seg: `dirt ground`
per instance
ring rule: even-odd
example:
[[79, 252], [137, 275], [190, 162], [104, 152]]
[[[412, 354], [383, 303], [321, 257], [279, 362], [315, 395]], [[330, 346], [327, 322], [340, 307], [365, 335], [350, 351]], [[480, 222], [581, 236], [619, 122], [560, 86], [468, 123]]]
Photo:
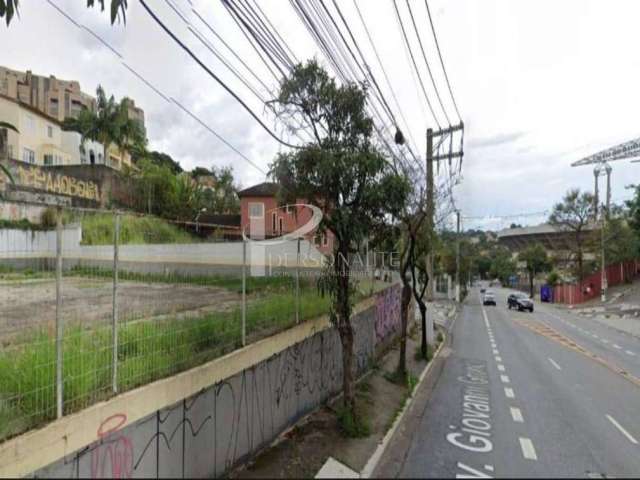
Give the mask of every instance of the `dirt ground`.
[[[199, 314], [215, 311], [219, 312], [231, 309], [239, 304], [241, 297], [238, 293], [222, 288], [182, 284], [152, 283], [121, 281], [118, 287], [118, 301], [120, 317], [123, 321], [168, 314]], [[22, 282], [0, 282], [0, 336], [11, 335], [23, 329], [31, 327], [51, 326], [55, 324], [55, 279], [36, 279]], [[63, 300], [62, 314], [66, 324], [80, 323], [84, 325], [110, 321], [112, 312], [112, 281], [108, 279], [95, 279], [83, 277], [64, 277], [62, 289]]]
[[[408, 391], [406, 387], [391, 382], [384, 376], [395, 371], [400, 350], [396, 344], [384, 357], [368, 376], [359, 382], [357, 391], [359, 408], [363, 417], [367, 419], [370, 427], [370, 435], [364, 438], [347, 438], [341, 433], [334, 410], [340, 406], [339, 399], [321, 408], [304, 419], [280, 438], [275, 445], [265, 450], [249, 463], [231, 472], [228, 478], [313, 478], [330, 456], [358, 472], [362, 470], [393, 422], [403, 405]], [[407, 360], [409, 370], [416, 379], [426, 366], [426, 361], [415, 360], [414, 353], [419, 344], [415, 330], [408, 343]]]

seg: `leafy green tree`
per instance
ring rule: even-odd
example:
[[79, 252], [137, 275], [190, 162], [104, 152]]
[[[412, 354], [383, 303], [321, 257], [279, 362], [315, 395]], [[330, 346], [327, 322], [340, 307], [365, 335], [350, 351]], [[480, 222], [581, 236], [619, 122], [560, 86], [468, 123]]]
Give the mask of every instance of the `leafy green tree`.
[[127, 104], [124, 98], [119, 104], [113, 96], [107, 97], [103, 88], [99, 85], [96, 92], [96, 111], [85, 109], [81, 110], [76, 118], [68, 117], [64, 120], [62, 128], [67, 131], [74, 131], [80, 133], [83, 143], [89, 140], [99, 142], [103, 147], [106, 164], [109, 146], [114, 144], [122, 151], [128, 150], [136, 152], [144, 149], [146, 139], [142, 127], [137, 120], [129, 118]]
[[280, 183], [284, 199], [304, 198], [324, 212], [319, 229], [331, 231], [335, 238], [333, 261], [326, 269], [320, 281], [321, 290], [332, 298], [329, 315], [339, 334], [342, 347], [344, 406], [353, 420], [357, 421], [354, 381], [354, 331], [351, 319], [354, 285], [348, 259], [378, 223], [384, 223], [386, 215], [398, 216], [407, 194], [408, 186], [405, 180], [391, 170], [386, 159], [377, 149], [372, 139], [373, 122], [366, 112], [367, 91], [364, 86], [353, 84], [338, 85], [314, 59], [304, 64], [296, 65], [288, 78], [283, 81], [274, 108], [280, 118], [302, 118], [312, 129], [315, 140], [296, 150], [280, 153], [271, 167], [271, 174]]
[[[19, 0], [0, 0], [0, 18], [4, 18], [8, 27], [14, 16], [18, 11]], [[126, 11], [128, 4], [128, 0], [111, 0], [110, 9], [110, 15], [112, 25], [122, 15], [123, 22], [126, 22]], [[100, 6], [103, 12], [105, 8], [105, 0], [97, 0], [97, 2]], [[87, 7], [94, 7], [96, 0], [87, 0]]]
[[579, 280], [583, 279], [585, 275], [584, 256], [585, 249], [588, 245], [590, 231], [589, 227], [594, 216], [594, 196], [588, 192], [582, 192], [578, 189], [571, 189], [565, 195], [562, 201], [554, 205], [552, 212], [549, 218], [549, 223], [554, 226], [564, 231], [570, 232], [573, 238], [572, 244], [572, 256], [575, 258], [577, 265], [576, 273]]
[[504, 284], [508, 283], [509, 277], [516, 273], [516, 265], [512, 258], [511, 252], [507, 249], [503, 247], [497, 247], [491, 254], [491, 267], [489, 271], [489, 276], [492, 278], [497, 278]]
[[530, 290], [530, 296], [534, 297], [534, 291], [533, 282], [536, 274], [550, 270], [551, 265], [546, 251], [542, 245], [537, 243], [529, 246], [518, 254], [518, 260], [525, 263], [525, 268], [528, 274]]

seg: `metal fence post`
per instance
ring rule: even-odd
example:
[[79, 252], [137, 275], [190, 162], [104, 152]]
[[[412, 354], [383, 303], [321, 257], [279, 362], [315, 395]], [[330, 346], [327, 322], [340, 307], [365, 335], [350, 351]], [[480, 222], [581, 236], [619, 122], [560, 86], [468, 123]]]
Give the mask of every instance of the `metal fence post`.
[[117, 302], [118, 286], [118, 274], [119, 252], [120, 218], [120, 214], [115, 212], [114, 221], [114, 240], [113, 263], [113, 283], [112, 306], [112, 363], [112, 388], [114, 393], [117, 393], [118, 389], [117, 377], [118, 355], [118, 306]]
[[246, 239], [243, 238], [243, 252], [242, 275], [242, 346], [246, 346], [246, 258], [247, 254], [246, 249]]
[[297, 238], [297, 249], [296, 272], [295, 297], [295, 316], [296, 324], [298, 324], [300, 320], [300, 238]]
[[59, 206], [57, 210], [56, 221], [56, 312], [55, 316], [56, 320], [56, 406], [57, 418], [61, 418], [63, 414], [63, 340], [64, 330], [62, 314], [62, 247], [63, 237], [62, 210]]

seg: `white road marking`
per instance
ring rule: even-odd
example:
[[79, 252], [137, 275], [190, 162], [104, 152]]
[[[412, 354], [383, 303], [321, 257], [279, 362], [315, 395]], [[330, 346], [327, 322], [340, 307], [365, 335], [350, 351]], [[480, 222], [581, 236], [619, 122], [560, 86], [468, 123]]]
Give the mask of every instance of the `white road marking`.
[[625, 353], [629, 355], [633, 356], [637, 355], [635, 353], [629, 350], [626, 350]]
[[495, 359], [497, 362], [502, 362], [502, 358], [500, 356], [496, 356]]
[[514, 422], [523, 423], [523, 417], [520, 409], [519, 408], [511, 407], [510, 410], [512, 417]]
[[500, 378], [503, 383], [510, 383], [510, 380], [508, 376], [506, 375], [500, 375]]
[[622, 347], [616, 344], [613, 344], [613, 347], [617, 349], [622, 349]]
[[599, 336], [595, 334], [592, 334], [593, 338], [599, 339]]
[[504, 372], [505, 370], [505, 369], [504, 365], [500, 364], [497, 365], [498, 370]]
[[520, 436], [519, 440], [522, 451], [524, 458], [533, 460], [537, 460], [537, 457], [534, 446], [531, 440], [527, 438], [521, 437]]
[[628, 432], [611, 416], [607, 414], [606, 417], [628, 440], [632, 443], [634, 444], [638, 444], [638, 441]]
[[561, 370], [561, 368], [558, 363], [555, 362], [552, 358], [548, 358], [548, 359], [553, 366], [558, 370]]
[[514, 392], [513, 389], [509, 388], [505, 388], [504, 390], [505, 392], [505, 396], [508, 398], [515, 398]]
[[485, 469], [489, 471], [493, 471], [494, 469], [495, 468], [491, 465], [485, 465]]
[[499, 351], [497, 349], [493, 349], [493, 354], [498, 355], [499, 353]]
[[610, 343], [609, 342], [608, 340], [604, 339], [601, 340], [601, 341], [606, 344]]

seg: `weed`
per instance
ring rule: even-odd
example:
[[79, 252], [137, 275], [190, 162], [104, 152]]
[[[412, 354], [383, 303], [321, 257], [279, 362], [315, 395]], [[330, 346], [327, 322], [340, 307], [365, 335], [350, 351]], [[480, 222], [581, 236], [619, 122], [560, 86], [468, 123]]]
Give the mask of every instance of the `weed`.
[[370, 435], [370, 425], [363, 415], [358, 415], [354, 418], [349, 408], [342, 406], [336, 411], [336, 415], [340, 429], [344, 436], [351, 438], [362, 438]]
[[414, 359], [417, 361], [421, 361], [426, 360], [427, 362], [431, 361], [432, 357], [432, 348], [430, 348], [427, 344], [426, 353], [427, 354], [423, 354], [422, 350], [420, 345], [419, 345], [415, 347], [414, 355]]
[[442, 332], [438, 332], [437, 338], [437, 342], [440, 343], [442, 343], [444, 339]]

